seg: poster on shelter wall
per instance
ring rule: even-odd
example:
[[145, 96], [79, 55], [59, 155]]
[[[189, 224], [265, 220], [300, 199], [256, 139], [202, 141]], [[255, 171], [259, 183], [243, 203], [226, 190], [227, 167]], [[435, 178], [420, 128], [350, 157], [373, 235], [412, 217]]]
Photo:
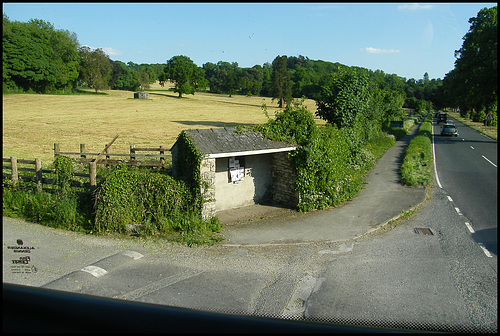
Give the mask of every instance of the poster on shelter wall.
[[233, 183], [237, 183], [241, 181], [243, 179], [244, 173], [244, 169], [242, 168], [231, 168], [230, 171], [231, 176], [231, 180]]
[[238, 183], [243, 179], [244, 175], [244, 167], [240, 167], [240, 161], [235, 159], [234, 157], [229, 159], [230, 180], [234, 183]]

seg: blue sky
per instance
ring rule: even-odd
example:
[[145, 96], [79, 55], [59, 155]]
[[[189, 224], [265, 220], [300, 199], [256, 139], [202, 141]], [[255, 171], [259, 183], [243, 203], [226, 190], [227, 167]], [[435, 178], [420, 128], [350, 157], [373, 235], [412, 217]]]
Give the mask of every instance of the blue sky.
[[470, 28], [469, 19], [476, 16], [483, 7], [491, 8], [497, 4], [493, 3], [317, 3], [3, 3], [3, 12], [12, 21], [26, 22], [34, 17], [52, 23], [56, 29], [63, 29], [75, 33], [80, 44], [104, 50], [112, 60], [142, 64], [165, 63], [173, 56], [186, 55], [200, 66], [208, 62], [216, 63], [220, 61], [237, 62], [240, 67], [250, 67], [272, 62], [277, 55], [297, 56], [302, 55], [314, 60], [321, 60], [382, 71], [406, 78], [421, 79], [426, 71], [431, 78], [443, 78], [454, 66], [454, 51], [462, 46], [464, 36]]

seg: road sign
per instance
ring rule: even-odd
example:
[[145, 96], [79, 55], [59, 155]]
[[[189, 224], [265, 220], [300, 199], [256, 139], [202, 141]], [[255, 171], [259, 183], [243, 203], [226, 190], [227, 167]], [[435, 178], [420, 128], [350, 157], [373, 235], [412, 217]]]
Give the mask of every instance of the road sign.
[[489, 113], [485, 116], [484, 120], [494, 120], [494, 119], [491, 113]]

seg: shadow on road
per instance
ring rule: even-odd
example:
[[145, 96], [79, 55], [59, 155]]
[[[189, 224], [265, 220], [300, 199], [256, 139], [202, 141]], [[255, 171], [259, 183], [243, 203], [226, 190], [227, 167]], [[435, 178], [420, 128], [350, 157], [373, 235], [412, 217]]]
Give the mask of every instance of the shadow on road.
[[491, 253], [497, 255], [497, 228], [490, 228], [492, 229], [487, 229], [476, 231], [476, 232], [472, 234], [472, 238], [478, 243], [482, 243], [487, 250]]

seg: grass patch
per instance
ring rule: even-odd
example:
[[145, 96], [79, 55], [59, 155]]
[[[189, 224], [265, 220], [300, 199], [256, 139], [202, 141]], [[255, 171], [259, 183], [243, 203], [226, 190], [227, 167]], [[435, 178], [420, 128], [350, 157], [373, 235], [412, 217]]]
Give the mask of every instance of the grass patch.
[[431, 137], [432, 135], [432, 126], [430, 121], [424, 121], [415, 136], [410, 142], [405, 151], [405, 155], [403, 161], [400, 171], [403, 184], [410, 186], [421, 186], [426, 187], [432, 182], [432, 160], [433, 162]]
[[67, 194], [54, 194], [42, 191], [38, 191], [34, 188], [19, 188], [15, 190], [8, 188], [3, 188], [3, 216], [22, 218], [32, 222], [42, 224], [51, 227], [65, 229], [73, 231], [88, 233], [91, 229], [91, 214], [89, 206], [89, 195]]

